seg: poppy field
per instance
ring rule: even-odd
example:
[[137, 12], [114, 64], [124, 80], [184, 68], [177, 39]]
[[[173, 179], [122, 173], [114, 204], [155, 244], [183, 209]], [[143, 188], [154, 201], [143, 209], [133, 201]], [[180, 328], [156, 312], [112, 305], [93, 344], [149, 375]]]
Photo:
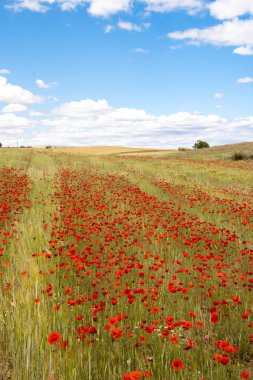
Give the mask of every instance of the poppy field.
[[139, 379], [168, 380], [220, 380], [253, 379], [253, 161], [244, 161], [159, 158], [109, 155], [105, 156], [85, 156], [32, 150], [1, 149], [0, 157], [0, 374], [2, 379], [75, 380], [135, 380]]

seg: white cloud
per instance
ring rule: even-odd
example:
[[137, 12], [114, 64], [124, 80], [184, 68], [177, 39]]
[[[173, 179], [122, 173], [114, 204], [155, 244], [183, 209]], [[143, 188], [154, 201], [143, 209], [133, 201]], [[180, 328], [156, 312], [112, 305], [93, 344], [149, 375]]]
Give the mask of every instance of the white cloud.
[[20, 104], [24, 104], [41, 103], [43, 100], [43, 98], [39, 96], [33, 95], [30, 91], [23, 88], [17, 85], [13, 85], [7, 82], [7, 78], [0, 76], [0, 102], [9, 103]]
[[23, 140], [26, 130], [27, 130], [36, 125], [36, 121], [25, 117], [18, 116], [13, 113], [9, 113], [1, 114], [0, 112], [0, 133], [1, 141], [4, 146], [16, 146], [18, 140], [22, 145]]
[[120, 12], [126, 12], [130, 10], [131, 5], [132, 1], [130, 0], [87, 0], [90, 4], [89, 9], [88, 7], [88, 12], [93, 15], [96, 16], [109, 17], [107, 16], [113, 15]]
[[224, 107], [221, 105], [216, 105], [217, 110], [218, 109], [222, 109]]
[[37, 111], [29, 110], [28, 113], [29, 116], [32, 117], [40, 117], [44, 115], [43, 113]]
[[204, 7], [203, 1], [201, 0], [140, 0], [143, 2], [147, 5], [147, 11], [164, 12], [169, 12], [180, 9], [185, 10], [186, 10], [191, 13], [194, 12], [198, 11]]
[[209, 44], [217, 46], [240, 46], [238, 47], [246, 46], [250, 48], [253, 47], [253, 19], [245, 20], [234, 19], [231, 21], [226, 21], [222, 23], [208, 28], [198, 29], [196, 28], [183, 31], [176, 31], [168, 34], [168, 38], [179, 40], [186, 40], [190, 42], [198, 45], [205, 44]]
[[43, 80], [39, 79], [36, 80], [36, 85], [40, 88], [47, 89], [51, 86], [50, 85], [45, 83]]
[[226, 19], [230, 19], [247, 14], [253, 15], [253, 1], [251, 0], [217, 0], [211, 3], [210, 3], [208, 7], [209, 7], [211, 15], [216, 18], [222, 20]]
[[85, 100], [78, 101], [74, 101], [63, 104], [60, 107], [53, 110], [53, 114], [58, 115], [64, 116], [72, 118], [78, 118], [83, 117], [85, 118], [93, 115], [99, 112], [100, 113], [109, 111], [111, 108], [108, 103], [105, 99], [95, 101], [91, 99], [83, 99]]
[[70, 11], [74, 10], [79, 6], [83, 6], [84, 4], [85, 6], [86, 0], [59, 0], [56, 2], [58, 2], [60, 6], [63, 11]]
[[131, 4], [131, 0], [11, 0], [10, 4], [5, 7], [17, 12], [24, 10], [28, 10], [36, 12], [45, 12], [49, 10], [51, 5], [57, 5], [64, 11], [70, 11], [74, 10], [79, 6], [83, 6], [89, 3], [88, 11], [91, 15], [98, 16], [106, 17], [123, 11], [125, 12], [129, 11]]
[[28, 108], [27, 107], [26, 105], [22, 104], [12, 104], [12, 103], [2, 108], [1, 112], [6, 113], [11, 113], [26, 112]]
[[[13, 0], [11, 4], [7, 5], [6, 4], [6, 8], [11, 9], [16, 12], [18, 12], [24, 10], [28, 10], [36, 12], [45, 12], [48, 10], [48, 6], [46, 6], [50, 3], [48, 1], [36, 0]], [[53, 0], [52, 4], [54, 2]]]
[[239, 78], [237, 81], [238, 84], [251, 83], [253, 83], [253, 77], [242, 77], [244, 78]]
[[233, 53], [236, 54], [240, 55], [247, 56], [253, 55], [253, 47], [247, 46], [241, 46], [243, 47], [239, 47], [233, 50]]
[[1, 132], [4, 131], [7, 133], [9, 128], [14, 128], [27, 127], [31, 126], [32, 122], [28, 118], [15, 115], [14, 113], [8, 113], [4, 114], [0, 114], [0, 128]]
[[41, 79], [37, 79], [35, 82], [38, 87], [44, 89], [48, 89], [54, 86], [56, 86], [59, 84], [55, 82], [53, 82], [47, 83]]
[[[98, 100], [85, 99], [66, 103], [56, 108], [46, 116], [38, 112], [28, 111], [25, 118], [10, 112], [0, 114], [0, 128], [1, 138], [5, 145], [16, 144], [17, 140], [24, 145], [51, 145], [57, 143], [57, 145], [115, 145], [149, 147], [174, 148], [181, 146], [191, 147], [196, 140], [201, 139], [206, 140], [212, 145], [252, 140], [253, 126], [253, 116], [229, 120], [214, 114], [206, 115], [195, 112], [180, 112], [168, 115], [153, 115], [142, 109], [128, 108], [114, 108], [104, 99]], [[25, 137], [25, 130], [30, 130], [30, 138]], [[39, 125], [39, 130], [35, 127]]]
[[16, 12], [18, 12], [24, 10], [29, 10], [35, 12], [43, 12], [41, 13], [48, 11], [53, 4], [57, 4], [63, 11], [67, 11], [74, 10], [79, 6], [85, 5], [84, 4], [88, 1], [86, 0], [12, 0], [10, 4], [6, 6], [6, 8], [11, 9]]
[[28, 10], [36, 12], [47, 12], [53, 5], [57, 5], [64, 11], [70, 11], [74, 10], [79, 6], [84, 6], [88, 3], [88, 11], [91, 15], [96, 16], [107, 17], [122, 12], [129, 12], [131, 9], [134, 3], [143, 3], [146, 9], [146, 12], [170, 12], [176, 10], [185, 10], [189, 13], [194, 13], [204, 8], [205, 0], [10, 0], [10, 4], [5, 7], [17, 11]]
[[220, 99], [224, 98], [224, 94], [222, 93], [215, 93], [214, 96], [215, 99]]
[[11, 72], [7, 69], [0, 69], [0, 75], [10, 74]]
[[134, 53], [141, 54], [147, 54], [150, 52], [146, 49], [142, 48], [135, 48], [132, 50]]
[[203, 9], [209, 9], [211, 15], [216, 18], [221, 20], [228, 19], [232, 19], [246, 14], [253, 15], [253, 4], [252, 0], [215, 0], [207, 4], [207, 0], [9, 0], [9, 4], [5, 7], [17, 11], [28, 10], [36, 12], [45, 12], [52, 8], [53, 5], [57, 5], [62, 11], [73, 11], [78, 7], [88, 5], [88, 11], [91, 15], [96, 16], [107, 17], [122, 12], [129, 12], [134, 4], [143, 3], [147, 13], [152, 12], [171, 12], [177, 10], [184, 10], [191, 14], [193, 14]]
[[114, 30], [114, 26], [107, 24], [109, 25], [106, 25], [104, 29], [104, 33], [108, 34], [109, 33], [113, 31]]
[[140, 26], [137, 25], [130, 22], [123, 21], [119, 21], [117, 25], [118, 25], [118, 28], [123, 30], [132, 31], [140, 32], [142, 30]]
[[126, 108], [113, 108], [105, 99], [96, 101], [91, 99], [83, 99], [85, 100], [68, 102], [54, 109], [49, 117], [39, 119], [40, 131], [35, 129], [31, 138], [24, 144], [33, 145], [51, 145], [57, 141], [57, 145], [110, 145], [150, 147], [159, 147], [163, 148], [183, 146], [191, 147], [198, 138], [208, 141], [211, 145], [218, 145], [224, 143], [252, 140], [253, 124], [253, 116], [231, 120], [226, 119], [214, 114], [206, 115], [195, 112], [180, 112], [168, 115], [153, 115], [142, 109]]

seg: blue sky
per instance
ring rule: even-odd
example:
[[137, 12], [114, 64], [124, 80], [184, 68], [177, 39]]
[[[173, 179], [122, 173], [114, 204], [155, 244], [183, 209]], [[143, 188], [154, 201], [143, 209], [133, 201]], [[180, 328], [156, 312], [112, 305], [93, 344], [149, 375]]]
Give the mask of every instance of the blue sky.
[[1, 37], [0, 70], [0, 141], [5, 145], [23, 144], [28, 145], [111, 145], [171, 148], [182, 146], [192, 146], [197, 139], [205, 139], [212, 145], [253, 140], [253, 0], [132, 0], [2, 0], [0, 7], [0, 31]]

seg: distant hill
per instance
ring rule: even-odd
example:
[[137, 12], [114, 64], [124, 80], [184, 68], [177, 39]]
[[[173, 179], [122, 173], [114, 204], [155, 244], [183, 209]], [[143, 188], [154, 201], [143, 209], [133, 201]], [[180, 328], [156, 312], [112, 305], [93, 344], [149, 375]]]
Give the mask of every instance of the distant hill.
[[252, 156], [253, 156], [253, 142], [241, 142], [243, 143], [229, 144], [223, 145], [210, 147], [210, 148], [199, 149], [195, 149], [184, 152], [179, 152], [178, 151], [177, 156], [183, 156], [195, 158], [210, 159], [228, 159], [232, 157], [234, 153], [241, 153], [247, 156], [247, 157]]
[[[205, 159], [231, 159], [234, 153], [240, 153], [244, 154], [248, 157], [253, 157], [253, 142], [241, 142], [243, 143], [230, 144], [215, 146], [209, 148], [199, 149], [191, 149], [184, 151], [178, 151], [178, 149], [164, 149], [142, 148], [135, 148], [115, 146], [102, 146], [80, 147], [53, 147], [47, 150], [55, 154], [64, 153], [82, 155], [114, 155], [131, 156], [154, 157], [188, 158]], [[45, 149], [45, 148], [33, 148], [41, 151]]]

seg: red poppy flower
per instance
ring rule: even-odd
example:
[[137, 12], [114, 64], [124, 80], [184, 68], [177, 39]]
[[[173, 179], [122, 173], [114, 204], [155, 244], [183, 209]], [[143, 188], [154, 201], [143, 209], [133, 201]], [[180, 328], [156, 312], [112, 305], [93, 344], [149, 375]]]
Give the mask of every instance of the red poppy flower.
[[68, 342], [69, 341], [63, 340], [60, 344], [61, 348], [64, 350], [66, 350]]
[[140, 378], [142, 375], [141, 371], [132, 371], [132, 372], [124, 374], [123, 377], [124, 380], [136, 380], [140, 379]]
[[172, 362], [172, 366], [175, 371], [181, 370], [185, 368], [185, 366], [182, 360], [180, 359], [176, 359]]
[[246, 371], [242, 371], [240, 374], [241, 378], [244, 379], [249, 379], [250, 374], [248, 374], [250, 373]]
[[170, 337], [170, 342], [173, 344], [178, 344], [178, 336], [177, 335], [173, 335], [171, 336]]
[[215, 324], [216, 323], [218, 322], [219, 318], [218, 314], [215, 312], [214, 311], [211, 315], [211, 323]]
[[215, 360], [219, 362], [224, 365], [225, 365], [229, 363], [229, 357], [225, 354], [214, 354], [214, 356]]
[[61, 339], [61, 335], [57, 332], [53, 332], [50, 334], [49, 335], [47, 339], [50, 344], [53, 345], [58, 344], [56, 343], [60, 342]]
[[113, 339], [117, 339], [121, 337], [124, 333], [122, 329], [120, 328], [116, 328], [112, 330], [111, 329], [111, 334], [113, 338]]

